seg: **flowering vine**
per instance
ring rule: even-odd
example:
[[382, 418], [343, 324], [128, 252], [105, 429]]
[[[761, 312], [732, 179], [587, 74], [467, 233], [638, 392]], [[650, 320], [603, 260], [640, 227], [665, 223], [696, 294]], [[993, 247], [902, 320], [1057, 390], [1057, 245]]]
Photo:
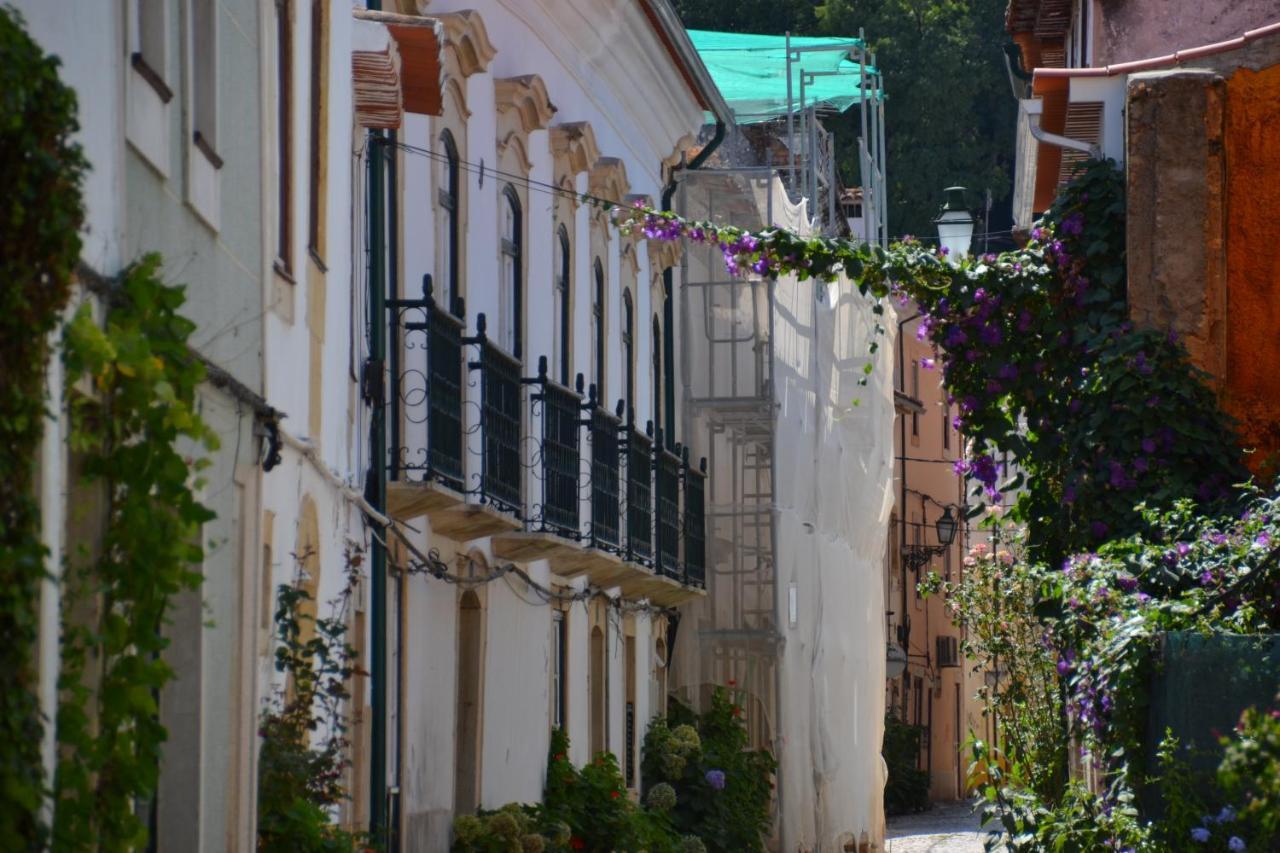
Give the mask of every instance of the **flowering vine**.
[[908, 239], [886, 249], [835, 238], [807, 237], [772, 227], [755, 233], [640, 207], [614, 209], [615, 223], [635, 236], [718, 245], [731, 274], [830, 280], [844, 274], [875, 301], [873, 312], [883, 317], [886, 299], [915, 304], [922, 315], [917, 334], [935, 345], [943, 383], [957, 410], [954, 425], [972, 439], [973, 451], [957, 470], [976, 482], [976, 502], [997, 501], [1013, 488], [1018, 495], [1013, 517], [1028, 526], [1030, 555], [1058, 561], [1071, 553], [1144, 528], [1138, 502], [1166, 507], [1186, 496], [1207, 504], [1230, 498], [1231, 486], [1247, 478], [1231, 425], [1173, 332], [1135, 328], [1128, 319], [1125, 297], [1123, 181], [1112, 163], [1092, 162], [1068, 185], [1022, 249], [953, 261], [942, 252]]

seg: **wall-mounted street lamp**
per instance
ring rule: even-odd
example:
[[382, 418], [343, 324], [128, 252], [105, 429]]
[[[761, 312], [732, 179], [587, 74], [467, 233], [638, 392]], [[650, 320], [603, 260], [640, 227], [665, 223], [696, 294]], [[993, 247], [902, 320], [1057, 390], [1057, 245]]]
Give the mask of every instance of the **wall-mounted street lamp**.
[[959, 263], [960, 259], [969, 253], [975, 224], [971, 213], [965, 203], [966, 187], [954, 186], [945, 190], [944, 204], [934, 222], [937, 228], [941, 247], [946, 250], [948, 261], [954, 265]]
[[916, 573], [931, 561], [933, 557], [944, 553], [954, 541], [958, 526], [957, 520], [952, 513], [952, 507], [948, 506], [934, 524], [939, 545], [935, 546], [915, 545], [902, 545], [902, 556], [904, 565]]

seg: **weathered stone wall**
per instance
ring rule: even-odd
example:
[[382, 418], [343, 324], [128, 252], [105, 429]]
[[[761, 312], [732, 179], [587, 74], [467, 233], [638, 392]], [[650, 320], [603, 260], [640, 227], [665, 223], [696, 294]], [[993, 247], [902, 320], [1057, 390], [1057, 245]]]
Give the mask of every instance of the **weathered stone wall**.
[[1280, 258], [1274, 248], [1280, 241], [1280, 109], [1280, 64], [1258, 70], [1231, 66], [1232, 54], [1224, 54], [1214, 70], [1181, 70], [1134, 75], [1129, 79], [1127, 99], [1128, 143], [1128, 294], [1131, 317], [1141, 326], [1177, 332], [1187, 346], [1194, 362], [1211, 375], [1223, 408], [1236, 419], [1243, 447], [1256, 451], [1246, 461], [1258, 473], [1280, 449]]
[[1280, 20], [1280, 0], [1134, 0], [1098, 0], [1094, 7], [1096, 15], [1094, 65], [1102, 66], [1163, 55], [1174, 51], [1234, 38], [1245, 32]]
[[1223, 244], [1223, 119], [1226, 89], [1224, 78], [1211, 71], [1190, 70], [1133, 75], [1128, 83], [1127, 227], [1128, 294], [1131, 316], [1139, 325], [1178, 333], [1197, 364], [1220, 380], [1225, 374], [1226, 295]]

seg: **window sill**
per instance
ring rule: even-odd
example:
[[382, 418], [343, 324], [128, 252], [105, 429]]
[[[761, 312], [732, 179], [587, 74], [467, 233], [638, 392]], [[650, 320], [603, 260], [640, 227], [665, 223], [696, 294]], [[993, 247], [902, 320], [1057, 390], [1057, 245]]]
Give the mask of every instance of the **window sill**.
[[169, 103], [173, 97], [173, 92], [167, 85], [160, 74], [148, 63], [140, 52], [134, 52], [131, 56], [131, 64], [133, 68], [152, 88], [165, 104]]
[[289, 284], [296, 285], [296, 281], [288, 265], [281, 259], [278, 258], [273, 261], [273, 270], [275, 274]]
[[308, 255], [311, 261], [321, 273], [327, 273], [328, 269], [326, 264], [320, 255], [314, 247], [308, 247]]
[[213, 167], [215, 170], [219, 170], [223, 167], [224, 162], [216, 152], [209, 140], [198, 130], [193, 133], [193, 143], [195, 148], [201, 152]]

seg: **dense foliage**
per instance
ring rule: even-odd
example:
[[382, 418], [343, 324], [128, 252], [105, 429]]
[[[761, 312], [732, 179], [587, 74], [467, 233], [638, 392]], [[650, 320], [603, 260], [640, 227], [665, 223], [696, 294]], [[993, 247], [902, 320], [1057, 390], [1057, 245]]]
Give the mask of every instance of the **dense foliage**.
[[1020, 781], [1041, 797], [1054, 798], [1061, 793], [1065, 780], [1068, 744], [1062, 716], [1063, 704], [1053, 656], [1045, 645], [1045, 627], [1035, 612], [1041, 599], [1041, 577], [1018, 559], [1022, 552], [1022, 537], [1013, 530], [997, 529], [1005, 541], [994, 549], [984, 543], [977, 543], [963, 560], [963, 569], [954, 580], [944, 581], [933, 572], [920, 585], [924, 594], [941, 594], [954, 623], [962, 629], [961, 651], [966, 664], [982, 679], [976, 697], [985, 714], [997, 720], [1001, 738], [999, 746], [987, 745], [982, 760], [971, 769], [972, 784], [986, 783], [990, 773], [1016, 764]]
[[670, 716], [655, 718], [645, 736], [642, 765], [643, 781], [640, 803], [632, 801], [613, 755], [602, 751], [580, 769], [569, 760], [569, 740], [561, 729], [552, 733], [543, 801], [537, 805], [509, 804], [497, 810], [458, 816], [454, 822], [454, 850], [469, 853], [494, 853], [510, 851], [646, 851], [650, 853], [701, 853], [726, 851], [761, 851], [771, 824], [772, 775], [777, 765], [768, 753], [748, 750], [741, 707], [727, 691], [718, 688], [706, 713], [699, 714], [677, 705]]
[[338, 599], [331, 603], [329, 616], [313, 616], [312, 597], [300, 581], [278, 587], [274, 620], [276, 637], [275, 669], [285, 677], [262, 716], [259, 731], [262, 743], [259, 761], [258, 808], [258, 843], [261, 850], [322, 851], [353, 851], [358, 839], [333, 823], [333, 811], [349, 797], [342, 783], [349, 764], [348, 721], [344, 705], [350, 697], [348, 683], [355, 670], [356, 651], [345, 641], [351, 598], [359, 579], [360, 554], [353, 550], [347, 554], [347, 584]]
[[34, 477], [46, 408], [44, 381], [50, 354], [50, 333], [56, 328], [67, 301], [80, 247], [79, 231], [84, 215], [79, 187], [86, 167], [80, 149], [71, 139], [77, 128], [75, 94], [58, 79], [58, 60], [45, 54], [23, 29], [22, 22], [9, 7], [0, 7], [0, 164], [0, 310], [0, 448], [0, 558], [0, 704], [0, 836], [17, 847], [37, 848], [46, 836], [38, 817], [40, 801], [51, 780], [45, 779], [39, 750], [44, 726], [36, 696], [35, 650], [38, 627], [39, 587], [45, 573]]
[[55, 789], [54, 849], [124, 849], [145, 843], [148, 824], [135, 808], [155, 796], [165, 730], [158, 717], [158, 696], [174, 673], [162, 656], [168, 642], [165, 629], [173, 596], [200, 585], [196, 568], [202, 559], [200, 526], [214, 517], [195, 497], [203, 483], [195, 475], [208, 461], [195, 457], [202, 449], [216, 447], [216, 438], [198, 415], [196, 387], [204, 377], [203, 365], [191, 356], [186, 343], [195, 325], [177, 313], [184, 301], [182, 288], [165, 285], [158, 277], [159, 257], [150, 256], [128, 269], [107, 304], [105, 325], [96, 321], [90, 304], [83, 305], [65, 331], [64, 344], [71, 425], [70, 447], [79, 463], [80, 488], [93, 490], [99, 501], [72, 509], [98, 513], [83, 522], [97, 528], [97, 534], [67, 555], [62, 599], [62, 668], [57, 729], [60, 748]]
[[883, 742], [881, 753], [887, 766], [888, 778], [884, 792], [884, 813], [889, 816], [925, 811], [931, 807], [929, 794], [930, 778], [928, 771], [918, 768], [922, 741], [925, 731], [922, 727], [909, 724], [900, 720], [891, 712], [886, 714]]
[[656, 718], [646, 734], [641, 768], [645, 793], [651, 797], [658, 785], [671, 785], [676, 799], [670, 817], [679, 831], [700, 837], [712, 853], [762, 850], [771, 825], [772, 776], [778, 765], [768, 752], [749, 750], [740, 696], [720, 687], [712, 693], [710, 707], [702, 715], [674, 702], [667, 718]]
[[474, 815], [460, 815], [455, 818], [453, 850], [468, 853], [506, 853], [512, 851], [563, 853], [570, 851], [647, 851], [651, 853], [705, 853], [705, 847], [697, 837], [679, 835], [668, 814], [672, 804], [659, 798], [642, 805], [631, 800], [613, 754], [600, 752], [584, 767], [578, 768], [568, 759], [569, 740], [561, 729], [552, 733], [543, 801], [539, 804], [508, 804], [494, 811], [482, 810]]

